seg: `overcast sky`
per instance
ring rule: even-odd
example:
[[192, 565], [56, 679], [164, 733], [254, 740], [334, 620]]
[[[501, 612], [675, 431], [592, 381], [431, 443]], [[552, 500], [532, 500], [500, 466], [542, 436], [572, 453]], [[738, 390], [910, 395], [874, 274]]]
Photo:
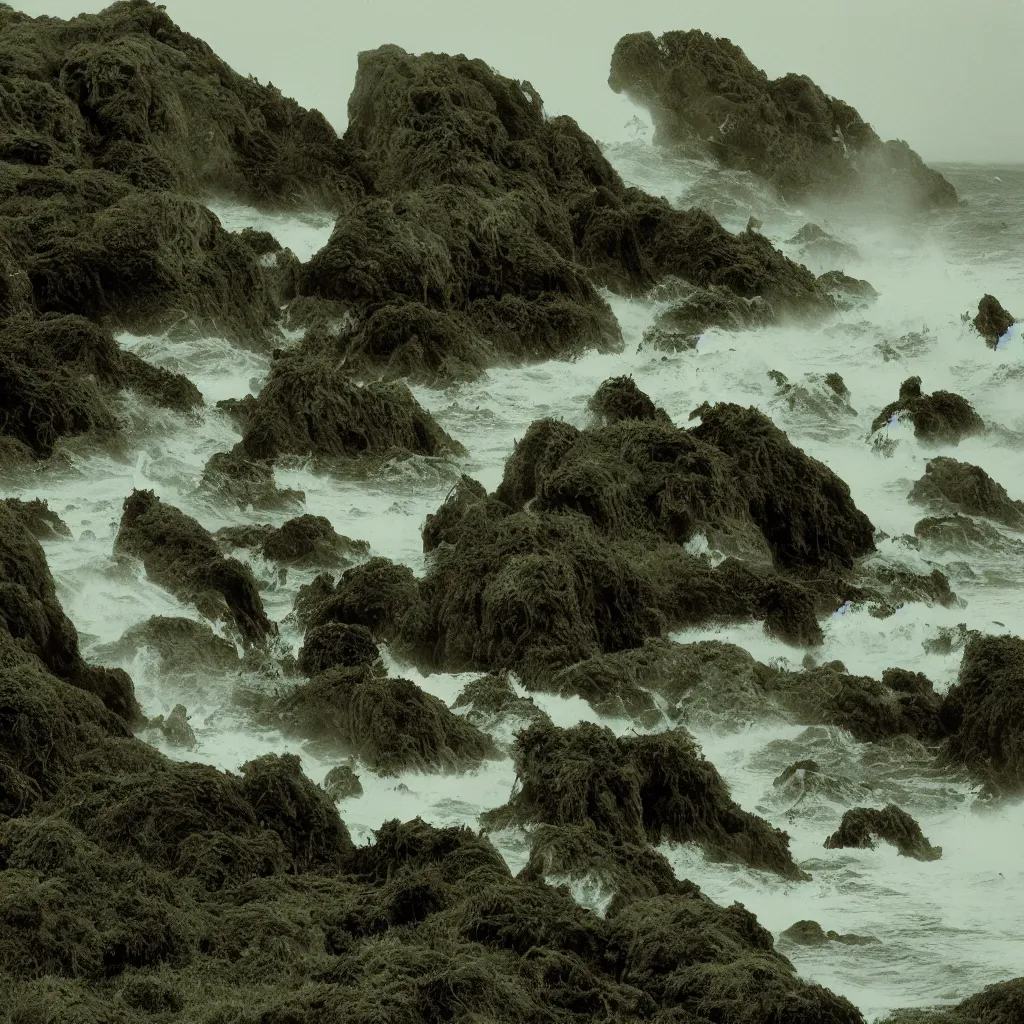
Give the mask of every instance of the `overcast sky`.
[[[167, 11], [183, 29], [202, 38], [237, 71], [274, 84], [306, 106], [317, 107], [342, 132], [359, 51], [392, 41], [413, 52], [439, 51], [482, 58], [504, 75], [532, 81], [550, 114], [568, 113], [598, 139], [618, 136], [632, 112], [627, 101], [612, 94], [606, 83], [611, 53], [618, 38], [627, 32], [698, 28], [728, 37], [773, 78], [790, 71], [807, 74], [828, 93], [852, 103], [883, 138], [903, 138], [927, 160], [951, 160], [1024, 162], [1024, 0], [615, 0], [255, 0], [166, 0]], [[8, 0], [17, 10], [66, 17], [108, 6], [96, 0]]]

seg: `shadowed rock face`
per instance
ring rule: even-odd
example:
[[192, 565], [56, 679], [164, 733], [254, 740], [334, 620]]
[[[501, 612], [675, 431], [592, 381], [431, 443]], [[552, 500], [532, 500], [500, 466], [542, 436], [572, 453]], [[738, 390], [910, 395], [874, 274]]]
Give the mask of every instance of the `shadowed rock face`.
[[212, 536], [196, 521], [173, 506], [164, 503], [150, 491], [135, 491], [124, 501], [124, 510], [114, 546], [116, 552], [136, 556], [144, 563], [148, 577], [181, 599], [192, 603], [208, 617], [232, 622], [245, 642], [260, 641], [277, 629], [264, 612], [263, 604], [250, 570], [236, 559], [223, 558]]
[[995, 347], [1000, 339], [1016, 321], [1012, 314], [1008, 312], [994, 296], [987, 294], [979, 301], [978, 312], [971, 322], [986, 341], [990, 347]]
[[822, 197], [878, 201], [898, 208], [927, 209], [957, 205], [956, 191], [941, 175], [925, 166], [918, 155], [903, 141], [883, 142], [852, 106], [824, 94], [806, 75], [790, 74], [771, 81], [734, 43], [698, 30], [668, 32], [657, 39], [650, 31], [622, 36], [612, 56], [609, 87], [648, 109], [656, 127], [655, 142], [700, 155], [710, 155], [727, 167], [749, 170], [769, 180], [785, 198]]
[[962, 438], [984, 432], [986, 428], [984, 422], [967, 400], [955, 393], [940, 391], [923, 394], [920, 377], [915, 376], [907, 379], [900, 384], [899, 398], [885, 407], [872, 423], [872, 432], [886, 426], [893, 415], [902, 414], [909, 417], [914, 426], [915, 436], [925, 441], [957, 444]]
[[980, 467], [943, 456], [928, 461], [924, 475], [916, 481], [908, 497], [911, 501], [940, 509], [952, 508], [960, 512], [993, 520], [1018, 530], [1024, 529], [1024, 502], [1011, 499], [1004, 488], [994, 480]]
[[923, 834], [920, 827], [913, 817], [895, 805], [891, 804], [882, 809], [857, 807], [845, 812], [838, 830], [828, 837], [824, 845], [830, 849], [853, 848], [874, 848], [876, 837], [896, 846], [901, 855], [924, 861], [938, 860], [941, 856], [941, 847], [934, 847]]
[[361, 54], [344, 141], [363, 154], [369, 194], [352, 205], [338, 221], [329, 243], [301, 268], [299, 295], [352, 304], [354, 317], [335, 340], [349, 367], [360, 374], [378, 371], [430, 380], [475, 377], [487, 366], [570, 355], [585, 348], [614, 349], [622, 343], [618, 326], [595, 284], [626, 294], [641, 294], [667, 274], [747, 298], [765, 296], [781, 309], [821, 314], [835, 306], [810, 272], [787, 259], [758, 233], [730, 234], [703, 210], [680, 211], [625, 184], [592, 141], [569, 116], [545, 117], [540, 96], [529, 84], [500, 76], [480, 60], [430, 53], [415, 56], [391, 44]]
[[980, 777], [1000, 788], [1015, 793], [1024, 792], [1024, 640], [1014, 636], [991, 636], [974, 634], [967, 642], [957, 682], [946, 694], [942, 715], [950, 735], [949, 750], [954, 759], [966, 765]]

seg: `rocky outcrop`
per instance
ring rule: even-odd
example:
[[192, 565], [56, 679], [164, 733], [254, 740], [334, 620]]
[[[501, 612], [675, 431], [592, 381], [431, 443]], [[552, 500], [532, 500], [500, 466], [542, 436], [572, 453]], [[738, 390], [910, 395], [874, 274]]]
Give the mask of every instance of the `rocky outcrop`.
[[971, 322], [990, 347], [995, 348], [999, 341], [1016, 321], [1012, 314], [1008, 312], [994, 296], [987, 294], [979, 301], [977, 313]]
[[983, 433], [987, 426], [968, 401], [959, 395], [945, 391], [938, 391], [927, 394], [922, 393], [920, 376], [906, 379], [901, 385], [898, 400], [886, 406], [872, 422], [871, 429], [875, 432], [890, 423], [894, 416], [904, 415], [913, 423], [915, 436], [926, 442], [956, 444], [965, 437]]
[[650, 32], [629, 34], [618, 40], [611, 61], [609, 86], [648, 110], [655, 124], [655, 143], [680, 149], [689, 154], [712, 156], [724, 166], [752, 171], [770, 181], [784, 197], [794, 199], [821, 197], [880, 203], [898, 209], [924, 210], [957, 205], [956, 191], [939, 173], [925, 166], [918, 155], [903, 141], [883, 142], [851, 105], [827, 95], [806, 75], [788, 74], [772, 81], [730, 40], [693, 30], [668, 32], [657, 38]]
[[890, 804], [882, 809], [858, 807], [845, 812], [838, 830], [826, 839], [824, 846], [829, 849], [856, 848], [874, 849], [876, 839], [881, 839], [895, 846], [901, 855], [924, 861], [932, 861], [941, 858], [941, 847], [934, 847], [923, 834], [919, 825], [911, 816], [896, 805]]
[[955, 511], [992, 520], [1017, 530], [1024, 530], [1024, 501], [1011, 499], [1004, 488], [994, 480], [980, 467], [944, 456], [928, 460], [924, 475], [915, 483], [907, 499], [936, 511]]

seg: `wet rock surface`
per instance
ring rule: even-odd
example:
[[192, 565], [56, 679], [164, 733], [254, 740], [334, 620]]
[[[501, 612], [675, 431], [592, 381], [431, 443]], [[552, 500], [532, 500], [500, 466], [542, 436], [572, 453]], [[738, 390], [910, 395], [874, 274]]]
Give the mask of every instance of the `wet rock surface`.
[[851, 105], [826, 95], [807, 75], [788, 74], [771, 81], [733, 42], [698, 30], [666, 32], [657, 39], [650, 31], [623, 36], [617, 43], [611, 59], [609, 86], [647, 109], [656, 125], [655, 143], [680, 149], [691, 155], [711, 155], [724, 166], [753, 171], [768, 180], [787, 198], [830, 197], [880, 200], [892, 209], [920, 210], [956, 206], [956, 191], [939, 173], [928, 168], [904, 141], [883, 142]]
[[910, 419], [914, 426], [915, 436], [925, 441], [956, 444], [965, 437], [983, 433], [987, 426], [966, 399], [954, 393], [942, 391], [923, 394], [921, 384], [921, 377], [907, 378], [901, 385], [898, 400], [885, 407], [872, 423], [871, 431], [877, 431], [891, 421], [893, 416], [902, 414]]
[[831, 942], [837, 942], [847, 945], [862, 945], [880, 941], [873, 937], [848, 934], [844, 935], [833, 930], [825, 931], [817, 922], [810, 920], [803, 920], [797, 922], [782, 932], [780, 937], [795, 944], [805, 946], [820, 946], [827, 945]]
[[999, 341], [1016, 321], [1014, 317], [1008, 312], [994, 296], [987, 294], [979, 301], [977, 313], [971, 322], [990, 347], [995, 348]]
[[1015, 636], [989, 636], [975, 634], [967, 640], [957, 681], [946, 694], [942, 709], [943, 720], [950, 735], [949, 748], [952, 757], [971, 768], [980, 778], [1010, 792], [1017, 793], [1024, 790], [1024, 640]]
[[839, 829], [827, 838], [824, 845], [829, 849], [856, 848], [874, 848], [877, 840], [883, 840], [895, 846], [901, 855], [924, 861], [932, 861], [941, 858], [941, 847], [934, 847], [923, 834], [917, 822], [909, 814], [891, 803], [882, 809], [858, 807], [845, 812]]
[[942, 456], [930, 460], [926, 465], [924, 474], [914, 485], [908, 496], [909, 500], [933, 508], [955, 511], [986, 518], [1018, 530], [1024, 530], [1024, 502], [1010, 499], [1005, 489], [978, 466]]
[[124, 501], [124, 510], [114, 546], [115, 552], [137, 557], [144, 563], [148, 577], [183, 600], [193, 604], [207, 617], [232, 623], [245, 643], [258, 642], [275, 630], [264, 610], [262, 601], [251, 573], [242, 563], [222, 556], [213, 538], [199, 523], [176, 508], [163, 502], [151, 491], [136, 491]]

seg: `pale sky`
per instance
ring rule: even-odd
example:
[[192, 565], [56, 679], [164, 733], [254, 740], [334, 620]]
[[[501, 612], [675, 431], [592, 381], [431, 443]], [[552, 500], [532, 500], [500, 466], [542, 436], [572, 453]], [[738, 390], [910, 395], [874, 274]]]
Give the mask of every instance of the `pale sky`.
[[[206, 40], [236, 71], [273, 83], [305, 106], [319, 108], [340, 133], [344, 130], [358, 52], [391, 41], [412, 52], [437, 51], [480, 57], [505, 76], [529, 80], [543, 97], [548, 114], [569, 113], [596, 138], [620, 137], [633, 109], [606, 86], [610, 59], [617, 38], [628, 32], [699, 28], [729, 38], [772, 77], [792, 71], [807, 74], [827, 92], [852, 104], [883, 138], [904, 138], [926, 161], [1024, 162], [1024, 0], [618, 0], [331, 0], [165, 0], [168, 13], [185, 30]], [[32, 15], [67, 17], [108, 6], [101, 0], [8, 0], [12, 6]]]

